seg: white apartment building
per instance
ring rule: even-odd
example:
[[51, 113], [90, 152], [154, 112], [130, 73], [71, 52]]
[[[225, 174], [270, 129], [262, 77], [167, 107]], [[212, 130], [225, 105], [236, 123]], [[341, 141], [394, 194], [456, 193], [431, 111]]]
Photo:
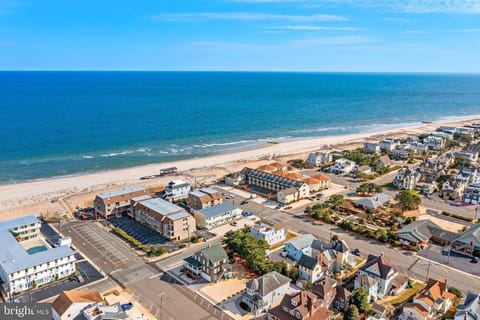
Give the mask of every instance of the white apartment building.
[[0, 223], [0, 270], [1, 288], [10, 297], [14, 294], [34, 288], [39, 285], [43, 285], [71, 275], [76, 272], [74, 252], [68, 245], [61, 246], [54, 248], [48, 248], [48, 245], [39, 238], [41, 222], [35, 216], [30, 215], [6, 221]]
[[165, 191], [165, 196], [170, 198], [174, 201], [178, 201], [179, 200], [188, 198], [188, 195], [191, 190], [191, 187], [189, 183], [185, 181], [181, 180], [173, 180], [167, 184]]
[[199, 210], [194, 210], [194, 214], [196, 222], [197, 227], [209, 229], [222, 225], [226, 224], [238, 219], [242, 217], [242, 209], [236, 208], [230, 203], [223, 203], [214, 206]]
[[286, 240], [287, 232], [286, 226], [282, 223], [275, 224], [273, 227], [265, 224], [257, 224], [251, 227], [250, 228], [250, 232], [253, 237], [258, 240], [264, 239], [268, 244], [270, 246], [280, 243]]

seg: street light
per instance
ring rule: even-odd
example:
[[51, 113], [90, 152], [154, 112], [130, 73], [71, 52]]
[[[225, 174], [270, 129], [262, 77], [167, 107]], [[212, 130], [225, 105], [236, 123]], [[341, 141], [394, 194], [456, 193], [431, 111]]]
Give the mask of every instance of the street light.
[[160, 298], [161, 302], [161, 308], [160, 315], [160, 319], [163, 320], [163, 307], [164, 309], [163, 302], [164, 299], [163, 298], [165, 294], [165, 292], [161, 291], [163, 292], [161, 292], [158, 294]]

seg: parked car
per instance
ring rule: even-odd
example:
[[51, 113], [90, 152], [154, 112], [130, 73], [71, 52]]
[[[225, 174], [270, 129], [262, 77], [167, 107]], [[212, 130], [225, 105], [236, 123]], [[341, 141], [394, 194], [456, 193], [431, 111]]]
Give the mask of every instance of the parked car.
[[243, 205], [248, 204], [248, 200], [244, 200], [240, 202], [240, 205]]
[[287, 257], [288, 256], [288, 252], [284, 250], [285, 251], [283, 251], [279, 254], [284, 257]]
[[234, 221], [230, 223], [230, 225], [235, 226], [237, 225], [237, 222]]
[[248, 217], [253, 215], [253, 213], [249, 211], [243, 211], [242, 214], [244, 217]]
[[478, 263], [478, 258], [476, 257], [471, 257], [473, 258], [469, 261], [472, 263]]
[[131, 309], [133, 306], [133, 305], [130, 301], [129, 303], [123, 304], [122, 303], [121, 307], [123, 311], [127, 311]]
[[352, 250], [352, 254], [356, 256], [360, 256], [360, 254], [361, 254], [359, 249], [358, 248], [354, 248], [356, 249]]

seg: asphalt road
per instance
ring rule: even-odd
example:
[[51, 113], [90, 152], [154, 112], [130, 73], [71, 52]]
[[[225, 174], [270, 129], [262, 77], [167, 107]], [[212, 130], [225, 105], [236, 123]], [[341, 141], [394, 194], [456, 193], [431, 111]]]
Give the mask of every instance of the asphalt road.
[[[239, 207], [245, 210], [251, 211], [266, 221], [273, 223], [278, 222], [285, 222], [289, 229], [302, 233], [310, 233], [320, 239], [325, 240], [330, 239], [330, 234], [336, 234], [341, 238], [346, 240], [351, 249], [358, 248], [364, 257], [369, 254], [378, 255], [383, 252], [401, 271], [407, 274], [411, 277], [426, 281], [427, 275], [432, 278], [447, 278], [450, 286], [454, 286], [464, 292], [471, 290], [476, 292], [480, 291], [480, 277], [469, 273], [463, 272], [435, 262], [430, 262], [425, 258], [414, 256], [397, 248], [393, 248], [382, 243], [364, 238], [356, 234], [347, 232], [338, 227], [316, 222], [314, 226], [311, 219], [297, 218], [295, 215], [260, 205], [250, 200], [248, 203]], [[242, 197], [236, 196], [236, 202], [243, 201]]]

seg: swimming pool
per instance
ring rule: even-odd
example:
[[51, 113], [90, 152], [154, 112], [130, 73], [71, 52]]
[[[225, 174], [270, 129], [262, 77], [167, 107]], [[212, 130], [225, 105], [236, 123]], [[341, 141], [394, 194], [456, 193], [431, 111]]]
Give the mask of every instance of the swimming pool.
[[46, 247], [42, 245], [43, 246], [39, 246], [33, 247], [31, 248], [26, 250], [29, 255], [35, 254], [40, 252], [48, 250], [47, 249], [47, 247]]

